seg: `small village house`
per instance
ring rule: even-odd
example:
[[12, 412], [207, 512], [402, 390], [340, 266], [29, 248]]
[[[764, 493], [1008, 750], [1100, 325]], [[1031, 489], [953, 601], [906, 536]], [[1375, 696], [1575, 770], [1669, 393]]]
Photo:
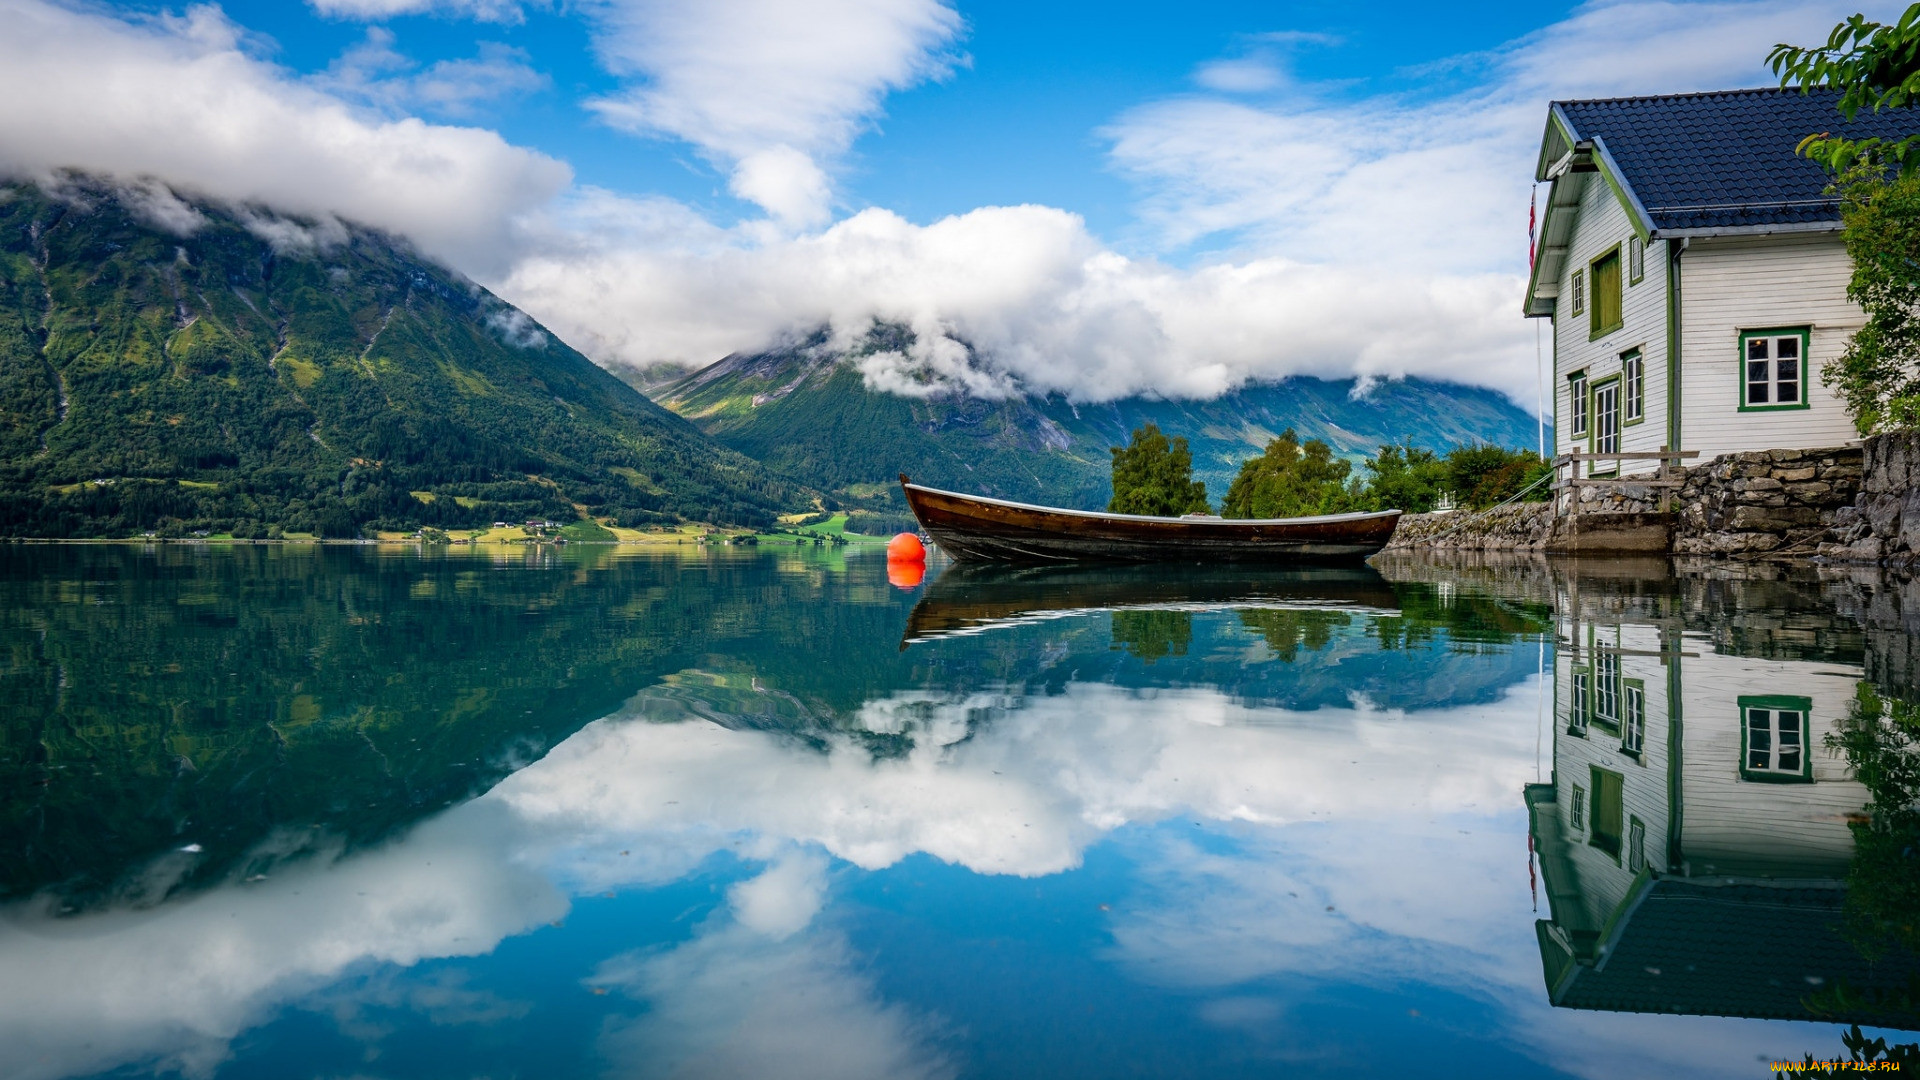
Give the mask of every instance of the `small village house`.
[[[1524, 305], [1527, 316], [1551, 319], [1555, 452], [1698, 451], [1694, 465], [1731, 452], [1837, 446], [1858, 437], [1844, 404], [1821, 381], [1821, 366], [1841, 354], [1865, 315], [1845, 295], [1852, 268], [1840, 235], [1841, 211], [1822, 166], [1795, 151], [1814, 132], [1889, 137], [1920, 131], [1920, 117], [1908, 110], [1866, 113], [1844, 124], [1833, 92], [1765, 89], [1553, 103], [1549, 110], [1535, 180], [1551, 183]], [[1628, 462], [1625, 473], [1655, 468], [1653, 462]]]

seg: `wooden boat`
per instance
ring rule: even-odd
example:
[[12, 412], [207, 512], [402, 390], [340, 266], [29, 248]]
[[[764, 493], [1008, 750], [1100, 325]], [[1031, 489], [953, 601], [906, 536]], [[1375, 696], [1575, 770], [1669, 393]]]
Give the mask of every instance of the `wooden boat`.
[[1035, 621], [1119, 611], [1318, 610], [1373, 615], [1399, 614], [1400, 598], [1383, 577], [1367, 565], [1315, 566], [1081, 563], [1026, 566], [976, 562], [953, 565], [939, 574], [910, 613], [900, 648], [914, 642], [981, 633]]
[[912, 512], [940, 548], [956, 560], [1043, 563], [1098, 560], [1135, 562], [1210, 561], [1319, 562], [1360, 560], [1384, 547], [1395, 529], [1400, 511], [1273, 519], [1224, 519], [1210, 516], [1160, 517], [1079, 511], [1025, 504], [917, 486], [901, 473], [901, 486]]

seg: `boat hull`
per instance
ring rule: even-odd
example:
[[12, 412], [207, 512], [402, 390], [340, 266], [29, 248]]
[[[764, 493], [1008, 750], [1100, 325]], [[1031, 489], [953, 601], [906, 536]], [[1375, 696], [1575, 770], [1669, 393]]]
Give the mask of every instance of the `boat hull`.
[[1164, 518], [1084, 512], [1021, 504], [922, 487], [902, 478], [902, 489], [916, 518], [941, 549], [956, 560], [978, 562], [1056, 563], [1086, 561], [1135, 562], [1201, 562], [1224, 561], [1287, 563], [1353, 562], [1384, 548], [1398, 523], [1399, 511], [1281, 519]]

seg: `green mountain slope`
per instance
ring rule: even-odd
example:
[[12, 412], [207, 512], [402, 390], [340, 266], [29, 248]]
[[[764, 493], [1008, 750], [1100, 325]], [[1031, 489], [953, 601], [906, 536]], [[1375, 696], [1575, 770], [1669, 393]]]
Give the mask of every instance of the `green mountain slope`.
[[907, 346], [912, 334], [902, 327], [879, 326], [846, 356], [828, 351], [825, 331], [791, 346], [756, 355], [735, 355], [671, 383], [648, 379], [654, 398], [719, 440], [790, 478], [857, 504], [896, 506], [895, 474], [907, 472], [919, 483], [1080, 508], [1104, 507], [1109, 494], [1110, 446], [1124, 445], [1131, 430], [1149, 421], [1190, 442], [1196, 472], [1217, 504], [1243, 460], [1262, 452], [1268, 440], [1290, 426], [1304, 438], [1322, 438], [1348, 459], [1370, 458], [1380, 444], [1406, 441], [1438, 451], [1474, 441], [1531, 448], [1537, 442], [1534, 418], [1494, 391], [1414, 379], [1381, 382], [1355, 397], [1355, 381], [1300, 378], [1249, 386], [1207, 402], [1130, 398], [1094, 405], [1076, 404], [1057, 396], [987, 401], [956, 395], [908, 398], [868, 390], [848, 358]]
[[260, 212], [197, 204], [197, 228], [160, 228], [140, 197], [99, 181], [73, 177], [55, 196], [27, 183], [0, 183], [0, 535], [78, 536], [277, 527], [347, 537], [371, 528], [458, 527], [537, 517], [568, 521], [587, 513], [628, 524], [683, 519], [761, 524], [798, 499], [794, 490], [612, 377], [491, 294], [369, 230], [304, 225]]

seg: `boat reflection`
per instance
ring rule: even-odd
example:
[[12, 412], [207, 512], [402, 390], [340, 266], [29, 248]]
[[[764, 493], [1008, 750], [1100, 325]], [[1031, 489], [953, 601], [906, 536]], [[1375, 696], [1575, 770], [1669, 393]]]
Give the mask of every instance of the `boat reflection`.
[[994, 564], [953, 564], [934, 581], [908, 618], [901, 646], [950, 636], [974, 634], [1034, 621], [1104, 612], [1246, 609], [1311, 609], [1381, 615], [1399, 614], [1401, 600], [1381, 575], [1367, 567], [1296, 568], [1094, 565], [1055, 567], [1017, 567]]

